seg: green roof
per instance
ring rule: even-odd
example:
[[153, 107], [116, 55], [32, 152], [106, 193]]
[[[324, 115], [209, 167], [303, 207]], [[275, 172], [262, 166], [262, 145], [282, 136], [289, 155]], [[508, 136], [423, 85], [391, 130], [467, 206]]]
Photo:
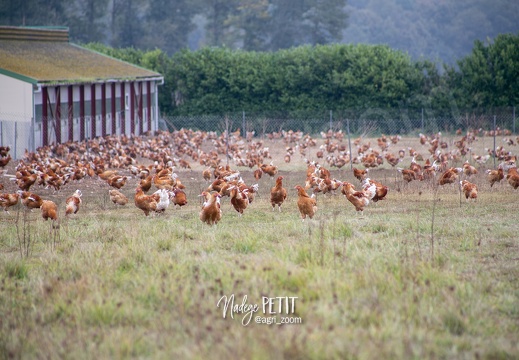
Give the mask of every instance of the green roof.
[[0, 73], [17, 78], [35, 84], [56, 84], [87, 83], [111, 80], [134, 80], [154, 78], [161, 79], [163, 75], [81, 47], [68, 42], [68, 31], [61, 29], [49, 29], [5, 27], [0, 27]]

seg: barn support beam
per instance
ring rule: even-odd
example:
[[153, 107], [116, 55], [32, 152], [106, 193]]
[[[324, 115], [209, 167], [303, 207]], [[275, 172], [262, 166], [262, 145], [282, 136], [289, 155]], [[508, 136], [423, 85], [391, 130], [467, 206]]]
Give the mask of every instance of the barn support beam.
[[68, 104], [67, 106], [68, 110], [67, 115], [68, 113], [68, 141], [73, 141], [74, 132], [73, 125], [73, 85], [69, 85], [67, 91], [68, 89]]
[[53, 89], [55, 89], [55, 96], [54, 127], [56, 140], [56, 144], [60, 144], [61, 142], [61, 86], [57, 86]]
[[144, 122], [143, 117], [143, 90], [142, 81], [138, 81], [138, 111], [139, 131], [139, 135], [142, 135], [144, 131], [143, 122]]
[[90, 138], [92, 139], [96, 137], [96, 84], [94, 83], [95, 84], [91, 84], [91, 134]]
[[80, 119], [80, 133], [79, 140], [82, 141], [85, 139], [85, 90], [84, 85], [80, 85], [80, 104], [79, 109], [80, 115], [79, 113]]
[[101, 85], [101, 115], [102, 117], [101, 122], [102, 120], [101, 129], [101, 133], [103, 137], [107, 135], [106, 126], [106, 84], [104, 83], [102, 84]]
[[106, 136], [106, 84], [102, 83], [104, 84], [101, 84], [101, 136]]
[[130, 97], [129, 101], [130, 111], [130, 134], [135, 135], [135, 107], [134, 103], [135, 97], [135, 84], [134, 82], [130, 82]]
[[116, 85], [115, 83], [111, 83], [111, 135], [117, 135], [116, 120]]
[[157, 129], [158, 131], [159, 125], [159, 115], [158, 96], [158, 86], [157, 82], [154, 82], [154, 113], [155, 129]]
[[126, 97], [125, 84], [123, 81], [120, 85], [120, 112], [121, 130], [121, 134], [126, 134]]
[[43, 87], [42, 90], [42, 146], [47, 146], [48, 144], [48, 95], [48, 91], [47, 87]]
[[151, 99], [151, 83], [152, 82], [148, 81], [146, 83], [146, 88], [147, 108], [147, 116], [148, 130], [152, 131], [152, 126]]

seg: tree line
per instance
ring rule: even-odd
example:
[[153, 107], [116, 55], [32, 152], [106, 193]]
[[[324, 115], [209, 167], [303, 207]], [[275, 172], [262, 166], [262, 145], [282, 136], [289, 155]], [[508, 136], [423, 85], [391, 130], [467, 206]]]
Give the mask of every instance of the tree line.
[[197, 51], [183, 50], [169, 57], [163, 50], [144, 51], [131, 48], [116, 49], [97, 43], [86, 45], [92, 49], [163, 74], [165, 82], [159, 93], [159, 105], [162, 113], [168, 116], [235, 113], [244, 110], [252, 112], [301, 114], [323, 109], [339, 111], [374, 108], [387, 109], [404, 109], [410, 113], [416, 113], [427, 107], [438, 116], [451, 115], [454, 106], [458, 109], [488, 109], [513, 106], [519, 102], [519, 34], [501, 34], [492, 41], [475, 41], [472, 52], [452, 66], [444, 65], [440, 70], [437, 64], [427, 60], [413, 61], [408, 54], [384, 45], [356, 45], [334, 44], [311, 46], [307, 45], [270, 52], [234, 50], [223, 47], [206, 47]]
[[424, 58], [451, 64], [469, 53], [475, 39], [495, 38], [499, 33], [516, 33], [519, 29], [516, 15], [519, 11], [519, 2], [512, 0], [467, 0], [447, 1], [425, 0], [418, 1], [398, 0], [118, 0], [0, 0], [0, 24], [14, 26], [67, 26], [70, 30], [70, 38], [72, 42], [81, 44], [97, 42], [116, 48], [134, 47], [145, 51], [159, 48], [171, 56], [182, 49], [196, 50], [206, 46], [214, 46], [251, 51], [275, 51], [305, 44], [312, 45], [334, 43], [388, 44], [391, 48], [408, 52], [414, 60]]
[[341, 41], [342, 31], [347, 27], [348, 16], [345, 10], [346, 0], [0, 0], [0, 24], [14, 26], [69, 26], [72, 41], [80, 44], [98, 42], [117, 48], [133, 47], [144, 50], [159, 48], [171, 55], [182, 49], [189, 48], [194, 49], [205, 46], [222, 46], [260, 51], [281, 49], [304, 44], [321, 44]]
[[471, 52], [474, 40], [479, 39], [495, 38], [498, 34], [519, 32], [517, 17], [519, 10], [519, 2], [514, 0], [464, 0], [448, 1], [426, 0], [415, 1], [405, 0], [348, 0], [346, 10], [350, 16], [347, 29], [343, 31], [343, 43], [352, 43], [386, 44], [395, 49], [406, 51], [415, 59], [423, 57], [433, 60], [438, 59], [451, 65]]

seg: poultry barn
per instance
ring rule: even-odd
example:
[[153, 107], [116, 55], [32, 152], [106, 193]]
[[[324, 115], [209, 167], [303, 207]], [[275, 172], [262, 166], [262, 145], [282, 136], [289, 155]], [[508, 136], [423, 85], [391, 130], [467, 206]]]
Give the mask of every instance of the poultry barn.
[[12, 158], [18, 159], [23, 156], [25, 149], [32, 151], [42, 146], [82, 140], [108, 135], [137, 135], [158, 129], [158, 88], [163, 82], [162, 75], [81, 47], [69, 42], [68, 27], [20, 27], [0, 26], [0, 146], [10, 146]]

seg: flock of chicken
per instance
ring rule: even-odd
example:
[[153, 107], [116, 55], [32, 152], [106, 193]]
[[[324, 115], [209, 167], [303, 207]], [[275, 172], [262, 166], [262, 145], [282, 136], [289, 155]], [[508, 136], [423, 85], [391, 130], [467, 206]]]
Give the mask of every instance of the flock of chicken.
[[[254, 199], [260, 185], [246, 185], [239, 171], [222, 165], [222, 156], [232, 160], [237, 167], [249, 167], [257, 181], [264, 175], [274, 179], [279, 171], [273, 164], [269, 148], [264, 146], [263, 140], [254, 140], [253, 133], [247, 133], [243, 139], [239, 131], [219, 136], [215, 133], [181, 129], [172, 133], [160, 131], [153, 136], [134, 137], [114, 136], [42, 147], [35, 152], [27, 152], [15, 167], [15, 174], [9, 174], [4, 169], [4, 177], [16, 183], [18, 189], [11, 193], [0, 193], [0, 206], [6, 211], [20, 202], [28, 209], [40, 209], [43, 219], [58, 220], [58, 204], [29, 190], [35, 186], [53, 189], [56, 194], [67, 184], [78, 183], [85, 178], [96, 178], [108, 184], [110, 200], [116, 205], [125, 206], [129, 201], [121, 190], [132, 177], [138, 179], [134, 195], [134, 205], [146, 215], [165, 212], [170, 204], [181, 207], [187, 204], [185, 189], [174, 168], [192, 169], [188, 157], [206, 167], [201, 176], [211, 184], [198, 196], [204, 199], [199, 214], [200, 221], [211, 225], [218, 223], [222, 217], [221, 204], [222, 197], [229, 197], [231, 205], [241, 216]], [[431, 136], [419, 135], [420, 145], [428, 147], [429, 156], [425, 157], [412, 148], [400, 149], [395, 153], [389, 151], [402, 139], [398, 136], [382, 136], [376, 140], [379, 152], [361, 138], [353, 140], [357, 154], [348, 152], [341, 131], [321, 133], [322, 145], [317, 148], [317, 140], [301, 132], [284, 131], [267, 135], [270, 140], [284, 142], [286, 151], [284, 162], [289, 163], [297, 152], [306, 161], [307, 171], [304, 186], [295, 186], [298, 196], [297, 205], [303, 221], [314, 216], [317, 210], [316, 194], [341, 192], [357, 211], [362, 212], [369, 203], [383, 200], [389, 191], [388, 187], [368, 177], [370, 169], [380, 166], [386, 162], [397, 169], [405, 184], [414, 181], [428, 181], [439, 186], [452, 183], [459, 183], [467, 199], [477, 199], [477, 186], [468, 180], [479, 171], [467, 159], [470, 154], [474, 162], [481, 166], [494, 155], [501, 163], [496, 170], [487, 170], [487, 178], [491, 186], [504, 179], [516, 190], [519, 185], [519, 175], [517, 171], [516, 156], [501, 146], [482, 155], [473, 154], [470, 146], [480, 135], [470, 131], [453, 143], [455, 149], [447, 151], [449, 144], [442, 140], [441, 132]], [[351, 162], [354, 176], [360, 183], [359, 190], [351, 183], [334, 179], [321, 161], [330, 168], [339, 168]], [[283, 176], [278, 176], [270, 192], [270, 201], [273, 211], [277, 207], [280, 212], [288, 192], [283, 186]], [[77, 213], [81, 205], [81, 190], [77, 190], [65, 199], [65, 216]], [[8, 147], [0, 147], [0, 169], [5, 168], [11, 160]], [[396, 167], [408, 153], [412, 159], [409, 168]], [[316, 147], [315, 161], [308, 161], [310, 147]], [[461, 168], [450, 165], [466, 159]], [[152, 163], [148, 165], [139, 164], [139, 158]], [[514, 141], [507, 138], [506, 145], [515, 146]], [[147, 195], [153, 185], [156, 191]], [[0, 191], [5, 187], [0, 181]], [[460, 181], [462, 173], [466, 178]]]
[[[255, 184], [251, 186], [247, 186], [237, 170], [231, 170], [229, 166], [225, 167], [221, 166], [213, 171], [216, 178], [200, 196], [204, 197], [204, 202], [201, 210], [199, 214], [200, 220], [210, 225], [218, 223], [222, 217], [221, 200], [222, 196], [229, 196], [231, 205], [241, 216], [250, 203], [254, 201], [255, 194], [258, 191], [259, 185]], [[314, 193], [311, 197], [302, 186], [296, 184], [295, 188], [298, 193], [298, 198], [297, 205], [303, 221], [306, 217], [313, 218], [317, 210], [317, 202]], [[275, 185], [270, 190], [270, 203], [274, 211], [276, 208], [280, 211], [283, 204], [287, 198], [287, 190], [283, 186], [283, 176], [277, 176]], [[255, 172], [255, 177], [258, 179], [264, 174], [274, 177], [278, 172], [277, 167], [271, 164], [269, 165], [260, 166], [261, 173]]]
[[[438, 172], [441, 174], [435, 184], [441, 186], [458, 182], [467, 200], [477, 200], [478, 186], [466, 179], [459, 181], [462, 175], [469, 179], [478, 173], [478, 169], [466, 160], [461, 167], [449, 167], [450, 161], [459, 161], [458, 155], [466, 156], [472, 150], [466, 147], [466, 143], [472, 143], [477, 139], [475, 134], [470, 132], [454, 143], [457, 148], [455, 152], [447, 152], [443, 153], [438, 149], [438, 145], [445, 149], [448, 145], [444, 142], [439, 142], [439, 134], [429, 140], [425, 135], [420, 134], [420, 142], [422, 145], [431, 144], [429, 151], [434, 162], [432, 164], [429, 157], [422, 166], [417, 163], [416, 158], [421, 156], [412, 149], [409, 149], [409, 154], [413, 156], [409, 169], [397, 168], [406, 183], [416, 180], [422, 181], [427, 180], [436, 180]], [[487, 154], [481, 156], [473, 154], [472, 157], [475, 163], [482, 165], [493, 156], [501, 162], [497, 169], [488, 169], [485, 171], [487, 180], [491, 187], [496, 183], [498, 183], [506, 177], [508, 184], [516, 190], [519, 186], [519, 175], [517, 169], [517, 157], [511, 152], [506, 150], [501, 145], [494, 150], [486, 149]], [[515, 146], [515, 142], [509, 138], [503, 139], [508, 145]]]

